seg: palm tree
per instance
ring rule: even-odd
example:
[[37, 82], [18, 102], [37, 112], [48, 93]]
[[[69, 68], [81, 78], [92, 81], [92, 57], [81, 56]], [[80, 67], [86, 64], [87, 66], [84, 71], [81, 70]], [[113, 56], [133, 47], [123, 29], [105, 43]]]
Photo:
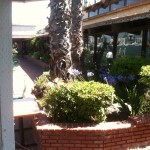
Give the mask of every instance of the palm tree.
[[72, 5], [71, 9], [72, 15], [72, 19], [71, 34], [71, 38], [72, 46], [71, 50], [72, 62], [72, 67], [77, 69], [81, 69], [80, 58], [81, 55], [83, 50], [83, 46], [82, 31], [82, 20], [83, 16], [82, 11], [83, 0], [72, 0]]
[[72, 3], [71, 0], [51, 0], [50, 5], [51, 10], [51, 14], [49, 20], [49, 24], [50, 44], [50, 74], [52, 79], [54, 79], [58, 77], [67, 80], [69, 74], [68, 69], [73, 68], [80, 69], [80, 57], [82, 53], [83, 49], [82, 30], [82, 6], [83, 0], [72, 0]]
[[67, 80], [68, 70], [71, 66], [71, 51], [70, 53], [71, 47], [70, 35], [71, 23], [71, 1], [69, 0], [51, 0], [50, 4], [49, 5], [51, 9], [51, 12], [49, 20], [49, 25], [50, 43], [50, 74], [52, 79], [54, 79], [58, 77], [63, 79], [66, 80]]

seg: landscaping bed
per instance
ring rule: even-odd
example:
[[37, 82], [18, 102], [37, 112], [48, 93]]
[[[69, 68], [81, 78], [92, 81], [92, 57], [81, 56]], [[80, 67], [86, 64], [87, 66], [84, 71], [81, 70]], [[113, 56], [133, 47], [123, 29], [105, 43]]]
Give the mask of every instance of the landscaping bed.
[[[108, 150], [115, 149], [122, 150], [144, 146], [150, 146], [150, 102], [147, 98], [149, 95], [149, 74], [150, 66], [141, 58], [131, 58], [123, 58], [126, 60], [119, 60], [113, 64], [112, 70], [104, 66], [105, 67], [100, 68], [100, 80], [96, 81], [93, 77], [94, 73], [88, 71], [87, 76], [90, 75], [86, 80], [81, 76], [81, 72], [75, 69], [71, 69], [72, 73], [76, 74], [76, 77], [73, 81], [65, 82], [61, 79], [51, 80], [49, 73], [42, 74], [35, 82], [35, 85], [32, 91], [36, 98], [45, 115], [38, 116], [35, 122], [41, 144], [41, 149], [44, 150], [55, 149], [60, 150], [64, 149], [79, 150]], [[132, 69], [135, 64], [139, 63], [137, 68]]]
[[133, 148], [149, 146], [150, 144], [150, 114], [145, 114], [147, 115], [140, 115], [136, 117], [130, 118], [128, 120], [124, 121], [99, 123], [100, 124], [91, 124], [63, 123], [47, 123], [49, 122], [46, 118], [45, 116], [41, 115], [38, 116], [35, 123], [41, 145], [41, 150], [50, 150], [48, 149], [56, 150], [54, 149], [60, 150], [64, 150], [62, 149], [69, 150], [121, 150], [125, 150]]

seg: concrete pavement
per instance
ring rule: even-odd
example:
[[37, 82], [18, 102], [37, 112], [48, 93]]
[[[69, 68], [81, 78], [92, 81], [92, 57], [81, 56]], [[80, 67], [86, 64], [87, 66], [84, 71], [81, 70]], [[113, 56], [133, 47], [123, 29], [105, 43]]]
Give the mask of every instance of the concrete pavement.
[[[34, 98], [34, 97], [31, 93], [31, 91], [34, 85], [34, 80], [38, 77], [43, 73], [42, 69], [37, 65], [25, 59], [21, 58], [17, 59], [18, 63], [19, 64], [14, 67], [13, 68], [13, 97], [16, 98], [20, 97], [29, 98], [30, 97]], [[23, 117], [24, 133], [25, 147], [31, 150], [40, 150], [38, 141], [37, 136], [37, 135], [35, 132], [32, 120], [32, 117]], [[15, 118], [15, 138], [16, 142], [20, 143], [21, 141], [19, 126], [19, 122], [18, 118]], [[17, 146], [16, 149], [17, 150], [23, 150], [23, 148]], [[35, 144], [36, 143], [38, 144]]]
[[18, 60], [19, 65], [13, 68], [13, 93], [15, 96], [15, 97], [19, 96], [23, 95], [21, 96], [28, 98], [26, 97], [31, 97], [34, 95], [31, 95], [31, 91], [34, 85], [34, 80], [38, 77], [43, 73], [42, 69], [37, 65], [36, 65], [29, 61], [25, 59], [21, 58], [19, 59]]

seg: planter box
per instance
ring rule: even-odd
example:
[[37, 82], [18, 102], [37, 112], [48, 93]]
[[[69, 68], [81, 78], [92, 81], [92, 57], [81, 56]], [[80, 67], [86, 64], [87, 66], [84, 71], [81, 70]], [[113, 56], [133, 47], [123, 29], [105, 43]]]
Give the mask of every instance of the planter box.
[[42, 68], [43, 71], [49, 71], [49, 65], [45, 63], [40, 60], [36, 59], [31, 56], [25, 55], [24, 58], [25, 58], [31, 62], [37, 65], [41, 68]]
[[51, 124], [47, 122], [43, 123], [44, 121], [40, 120], [41, 124], [36, 125], [36, 127], [39, 138], [41, 145], [41, 150], [75, 150], [126, 150], [129, 148], [133, 148], [143, 146], [150, 146], [150, 113], [149, 115], [145, 115], [132, 118], [127, 121], [121, 122], [109, 122], [97, 124], [65, 124], [63, 123]]

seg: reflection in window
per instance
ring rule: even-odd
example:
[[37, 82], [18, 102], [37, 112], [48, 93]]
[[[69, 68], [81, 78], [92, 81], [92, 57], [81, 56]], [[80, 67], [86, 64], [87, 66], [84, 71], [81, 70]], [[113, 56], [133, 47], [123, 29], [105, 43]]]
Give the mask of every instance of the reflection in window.
[[93, 11], [89, 12], [89, 17], [96, 16], [98, 14], [98, 10]]
[[141, 0], [127, 0], [127, 4], [131, 4], [139, 1]]
[[107, 35], [103, 35], [100, 37], [98, 37], [97, 44], [96, 60], [97, 65], [98, 64], [102, 63], [106, 63], [107, 59], [106, 61], [106, 54], [108, 51], [112, 51], [112, 48], [113, 44], [112, 46], [113, 38], [111, 36]]
[[130, 56], [140, 56], [141, 54], [142, 39], [142, 35], [141, 32], [138, 32], [134, 34], [133, 33], [121, 32], [123, 33], [119, 33], [118, 38], [117, 52], [117, 56], [121, 56], [125, 55]]
[[109, 11], [109, 6], [105, 8], [100, 8], [99, 10], [99, 14], [101, 14]]
[[124, 5], [124, 0], [121, 0], [117, 3], [115, 3], [111, 5], [111, 10], [112, 10], [123, 7]]

